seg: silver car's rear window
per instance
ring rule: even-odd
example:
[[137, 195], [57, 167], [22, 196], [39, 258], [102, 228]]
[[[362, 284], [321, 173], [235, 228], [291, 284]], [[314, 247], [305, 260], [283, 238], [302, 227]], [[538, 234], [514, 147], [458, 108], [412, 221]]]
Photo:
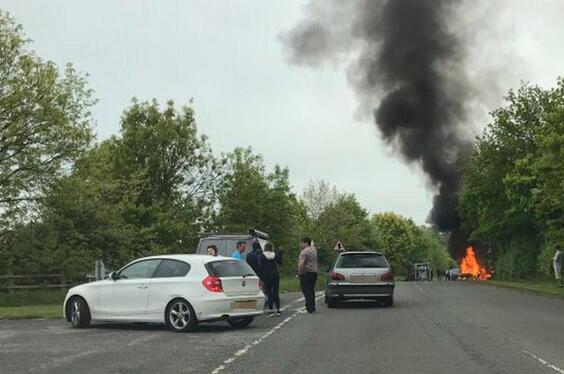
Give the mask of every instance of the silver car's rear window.
[[351, 254], [341, 255], [337, 261], [336, 266], [338, 268], [388, 268], [389, 266], [384, 256], [379, 254]]
[[206, 267], [210, 275], [221, 277], [231, 277], [250, 276], [254, 276], [255, 274], [251, 267], [247, 263], [243, 261], [237, 260], [223, 260], [219, 261], [215, 261], [207, 263]]

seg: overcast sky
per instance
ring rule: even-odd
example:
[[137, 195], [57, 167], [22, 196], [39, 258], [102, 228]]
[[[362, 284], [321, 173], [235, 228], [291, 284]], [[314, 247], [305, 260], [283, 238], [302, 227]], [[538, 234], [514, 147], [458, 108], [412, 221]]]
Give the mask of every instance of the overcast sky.
[[[415, 167], [403, 164], [379, 138], [376, 128], [368, 118], [355, 117], [357, 103], [341, 65], [317, 70], [288, 64], [286, 54], [277, 38], [302, 18], [305, 1], [195, 0], [168, 1], [120, 0], [0, 0], [0, 8], [14, 16], [34, 42], [33, 47], [40, 56], [60, 64], [72, 62], [79, 71], [88, 72], [90, 85], [99, 101], [94, 111], [98, 140], [119, 132], [119, 117], [132, 98], [166, 100], [171, 98], [181, 105], [193, 97], [199, 130], [209, 136], [215, 152], [227, 152], [238, 146], [250, 146], [263, 155], [268, 167], [278, 164], [289, 167], [295, 192], [299, 193], [310, 180], [323, 178], [345, 191], [354, 193], [371, 213], [392, 210], [424, 223], [431, 205], [432, 192], [427, 190], [425, 177]], [[501, 93], [525, 80], [545, 86], [552, 86], [559, 75], [564, 75], [564, 0], [482, 0], [467, 2], [460, 24], [467, 28], [469, 68], [477, 78], [485, 110], [491, 110], [500, 104]], [[481, 128], [487, 120], [484, 116], [476, 118], [474, 128]]]

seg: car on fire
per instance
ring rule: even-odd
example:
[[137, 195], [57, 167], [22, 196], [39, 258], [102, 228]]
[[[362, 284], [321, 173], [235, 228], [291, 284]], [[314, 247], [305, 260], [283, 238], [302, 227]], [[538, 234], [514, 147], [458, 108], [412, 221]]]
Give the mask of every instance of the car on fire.
[[167, 324], [171, 330], [178, 332], [190, 331], [200, 323], [207, 322], [225, 321], [234, 327], [245, 327], [251, 324], [255, 317], [263, 313], [265, 296], [260, 289], [258, 277], [246, 262], [223, 257], [180, 254], [176, 255], [153, 256], [137, 259], [115, 272], [110, 273], [108, 279], [84, 284], [71, 288], [66, 295], [63, 306], [64, 317], [76, 328], [89, 327], [92, 321], [101, 322], [143, 322]]
[[351, 300], [367, 300], [382, 301], [389, 307], [393, 306], [395, 282], [393, 273], [387, 260], [382, 253], [374, 251], [351, 251], [339, 254], [334, 264], [328, 271], [325, 293], [325, 301], [328, 307], [332, 308], [336, 306], [341, 302]]

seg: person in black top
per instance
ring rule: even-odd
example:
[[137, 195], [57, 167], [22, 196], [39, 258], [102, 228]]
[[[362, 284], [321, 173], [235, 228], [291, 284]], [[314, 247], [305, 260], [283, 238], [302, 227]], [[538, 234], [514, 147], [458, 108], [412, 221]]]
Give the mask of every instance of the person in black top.
[[[279, 275], [279, 268], [282, 264], [282, 255], [281, 251], [275, 252], [271, 243], [266, 243], [264, 252], [258, 256], [258, 266], [262, 281], [263, 281], [263, 289], [267, 295], [268, 316], [281, 316], [280, 308], [279, 285], [280, 280]], [[273, 306], [276, 305], [276, 312], [274, 312]]]
[[261, 253], [262, 253], [262, 249], [260, 244], [257, 240], [253, 242], [251, 252], [247, 254], [246, 260], [249, 265], [258, 276], [262, 279], [258, 265], [258, 258]]

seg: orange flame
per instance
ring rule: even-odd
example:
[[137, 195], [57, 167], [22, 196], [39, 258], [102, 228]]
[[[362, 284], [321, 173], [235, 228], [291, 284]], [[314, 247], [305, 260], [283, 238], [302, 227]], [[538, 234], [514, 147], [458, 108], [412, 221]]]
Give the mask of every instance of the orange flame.
[[463, 258], [460, 264], [460, 271], [461, 277], [472, 277], [473, 279], [486, 280], [491, 278], [491, 273], [488, 272], [484, 267], [480, 266], [476, 258], [474, 250], [472, 246], [469, 246], [466, 250], [466, 254]]

